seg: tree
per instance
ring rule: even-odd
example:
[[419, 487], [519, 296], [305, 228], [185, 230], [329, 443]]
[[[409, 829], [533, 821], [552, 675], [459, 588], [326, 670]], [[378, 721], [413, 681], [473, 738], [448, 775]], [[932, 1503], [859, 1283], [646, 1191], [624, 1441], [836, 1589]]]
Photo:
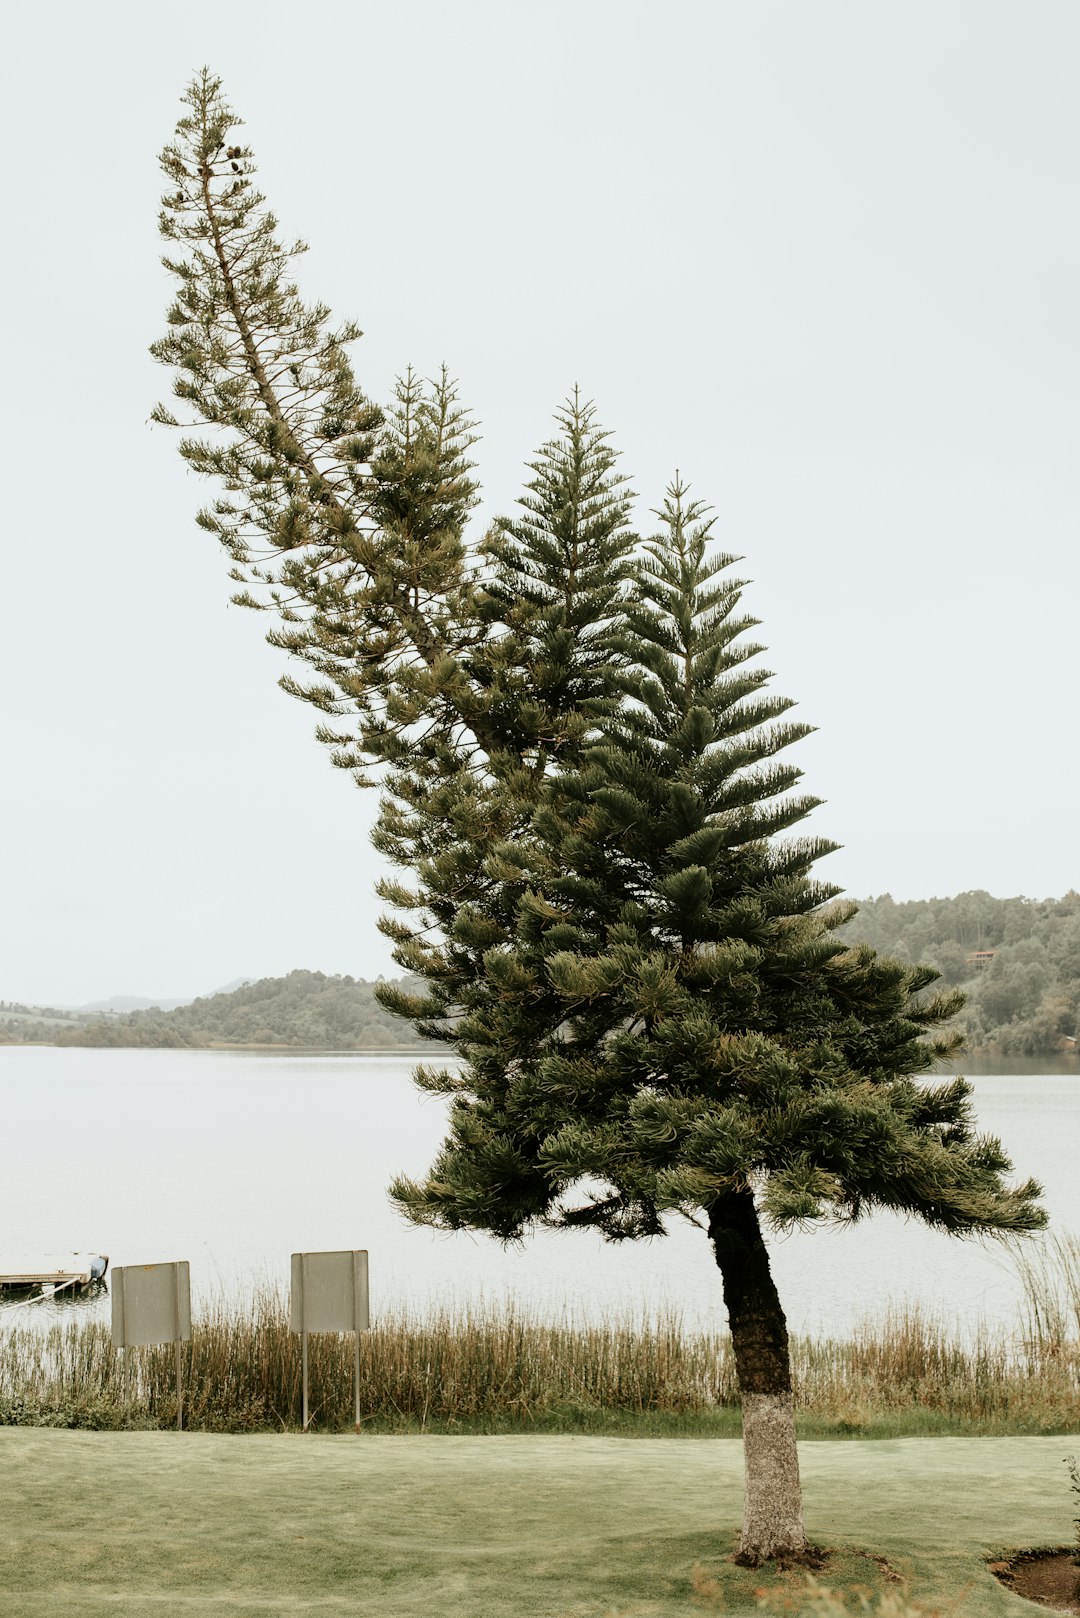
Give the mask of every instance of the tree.
[[270, 638], [308, 666], [315, 679], [282, 683], [316, 708], [335, 762], [384, 790], [375, 842], [411, 875], [381, 888], [400, 916], [385, 922], [399, 963], [424, 981], [420, 994], [383, 984], [379, 999], [464, 1058], [462, 1070], [420, 1069], [421, 1084], [453, 1094], [451, 1136], [427, 1180], [394, 1188], [411, 1218], [514, 1238], [536, 1221], [592, 1225], [613, 1240], [655, 1234], [673, 1212], [705, 1224], [721, 1270], [744, 1403], [748, 1496], [741, 1551], [745, 1560], [804, 1553], [785, 1321], [770, 1275], [761, 1224], [856, 1217], [875, 1205], [899, 1206], [955, 1231], [1031, 1229], [1041, 1223], [1033, 1183], [1008, 1191], [1000, 1145], [974, 1136], [964, 1080], [923, 1088], [914, 1082], [951, 1043], [926, 1036], [956, 1004], [923, 996], [936, 974], [845, 947], [833, 930], [849, 914], [809, 872], [824, 843], [779, 840], [813, 805], [793, 792], [800, 772], [775, 757], [806, 730], [781, 718], [790, 704], [766, 693], [727, 557], [705, 559], [710, 524], [676, 481], [661, 512], [661, 532], [641, 557], [629, 525], [630, 497], [594, 411], [574, 393], [535, 460], [521, 515], [469, 545], [472, 427], [446, 374], [427, 386], [407, 372], [386, 416], [358, 389], [345, 352], [357, 329], [331, 330], [326, 309], [304, 305], [291, 278], [294, 252], [281, 246], [217, 81], [204, 71], [186, 93], [187, 111], [162, 159], [170, 184], [162, 221], [180, 291], [156, 357], [176, 368], [175, 394], [217, 437], [182, 440], [187, 461], [225, 486], [200, 522], [226, 545], [242, 603], [277, 611]]
[[921, 1086], [913, 1081], [959, 1041], [925, 1036], [956, 1010], [956, 995], [924, 996], [937, 973], [846, 946], [835, 934], [854, 906], [823, 907], [835, 891], [811, 879], [811, 865], [832, 846], [812, 839], [776, 843], [815, 803], [791, 793], [800, 772], [775, 760], [807, 727], [779, 721], [790, 703], [763, 693], [766, 672], [746, 665], [762, 648], [742, 638], [754, 623], [738, 612], [740, 584], [720, 579], [733, 558], [706, 555], [710, 524], [675, 482], [623, 614], [624, 703], [606, 716], [578, 768], [552, 780], [534, 822], [513, 939], [487, 956], [485, 972], [460, 990], [463, 1015], [451, 1028], [465, 1071], [424, 1077], [454, 1095], [450, 1137], [425, 1182], [397, 1181], [393, 1194], [412, 1219], [448, 1228], [484, 1228], [510, 1240], [534, 1223], [594, 1227], [613, 1240], [662, 1234], [664, 1214], [682, 1214], [705, 1228], [721, 1272], [743, 1407], [746, 1485], [741, 1560], [805, 1554], [787, 1333], [761, 1230], [898, 1208], [955, 1233], [1029, 1230], [1042, 1224], [1033, 1182], [1010, 1191], [1001, 1178], [1010, 1165], [998, 1142], [975, 1135], [966, 1080]]

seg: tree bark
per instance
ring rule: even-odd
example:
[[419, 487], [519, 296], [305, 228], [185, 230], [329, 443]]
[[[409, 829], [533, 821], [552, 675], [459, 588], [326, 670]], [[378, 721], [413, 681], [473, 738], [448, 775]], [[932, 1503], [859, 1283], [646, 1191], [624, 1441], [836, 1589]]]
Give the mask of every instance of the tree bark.
[[751, 1190], [730, 1193], [709, 1209], [709, 1233], [722, 1278], [742, 1406], [745, 1480], [743, 1528], [735, 1561], [754, 1567], [769, 1559], [802, 1560], [810, 1553], [803, 1521], [787, 1326], [773, 1278]]

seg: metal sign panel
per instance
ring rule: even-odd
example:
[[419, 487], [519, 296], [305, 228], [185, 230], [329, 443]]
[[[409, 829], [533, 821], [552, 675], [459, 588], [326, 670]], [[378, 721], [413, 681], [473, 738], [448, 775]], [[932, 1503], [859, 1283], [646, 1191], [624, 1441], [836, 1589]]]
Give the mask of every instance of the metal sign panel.
[[112, 1339], [114, 1346], [124, 1347], [186, 1341], [191, 1339], [190, 1274], [188, 1261], [148, 1265], [116, 1267], [112, 1272]]
[[294, 1333], [330, 1332], [357, 1332], [369, 1329], [368, 1251], [294, 1253], [291, 1257], [291, 1294], [290, 1327]]

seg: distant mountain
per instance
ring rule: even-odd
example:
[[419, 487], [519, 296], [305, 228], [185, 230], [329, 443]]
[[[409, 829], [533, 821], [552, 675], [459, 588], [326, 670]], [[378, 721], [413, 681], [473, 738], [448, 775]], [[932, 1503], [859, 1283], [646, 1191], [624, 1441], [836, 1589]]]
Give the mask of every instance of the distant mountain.
[[169, 1011], [190, 1003], [192, 997], [187, 999], [173, 998], [150, 998], [128, 995], [117, 995], [107, 999], [86, 1003], [72, 1009], [78, 1012], [93, 1013], [122, 1013], [154, 1009], [164, 1011]]
[[239, 977], [201, 997], [151, 998], [127, 995], [120, 995], [71, 1008], [78, 1012], [95, 1013], [123, 1013], [148, 1010], [171, 1011], [193, 1003], [198, 998], [209, 998], [219, 994], [227, 994], [250, 984], [256, 980], [249, 977]]

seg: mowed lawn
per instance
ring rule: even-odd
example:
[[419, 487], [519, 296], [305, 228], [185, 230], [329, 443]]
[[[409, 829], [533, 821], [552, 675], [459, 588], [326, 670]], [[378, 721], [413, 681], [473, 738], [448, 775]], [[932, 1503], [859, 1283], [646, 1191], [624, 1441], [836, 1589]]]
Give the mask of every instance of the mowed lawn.
[[[0, 1610], [5, 1618], [142, 1618], [148, 1614], [357, 1614], [369, 1618], [620, 1618], [758, 1614], [760, 1588], [800, 1582], [736, 1569], [727, 1562], [741, 1508], [741, 1448], [737, 1441], [522, 1437], [219, 1436], [165, 1433], [95, 1433], [0, 1428]], [[830, 1584], [881, 1589], [881, 1572], [869, 1555], [883, 1555], [908, 1579], [911, 1598], [960, 1618], [1032, 1613], [1038, 1609], [1006, 1592], [984, 1568], [984, 1555], [1005, 1547], [1070, 1543], [1072, 1502], [1062, 1458], [1080, 1439], [979, 1438], [807, 1443], [802, 1450], [808, 1521], [814, 1539], [845, 1552], [821, 1577]]]

